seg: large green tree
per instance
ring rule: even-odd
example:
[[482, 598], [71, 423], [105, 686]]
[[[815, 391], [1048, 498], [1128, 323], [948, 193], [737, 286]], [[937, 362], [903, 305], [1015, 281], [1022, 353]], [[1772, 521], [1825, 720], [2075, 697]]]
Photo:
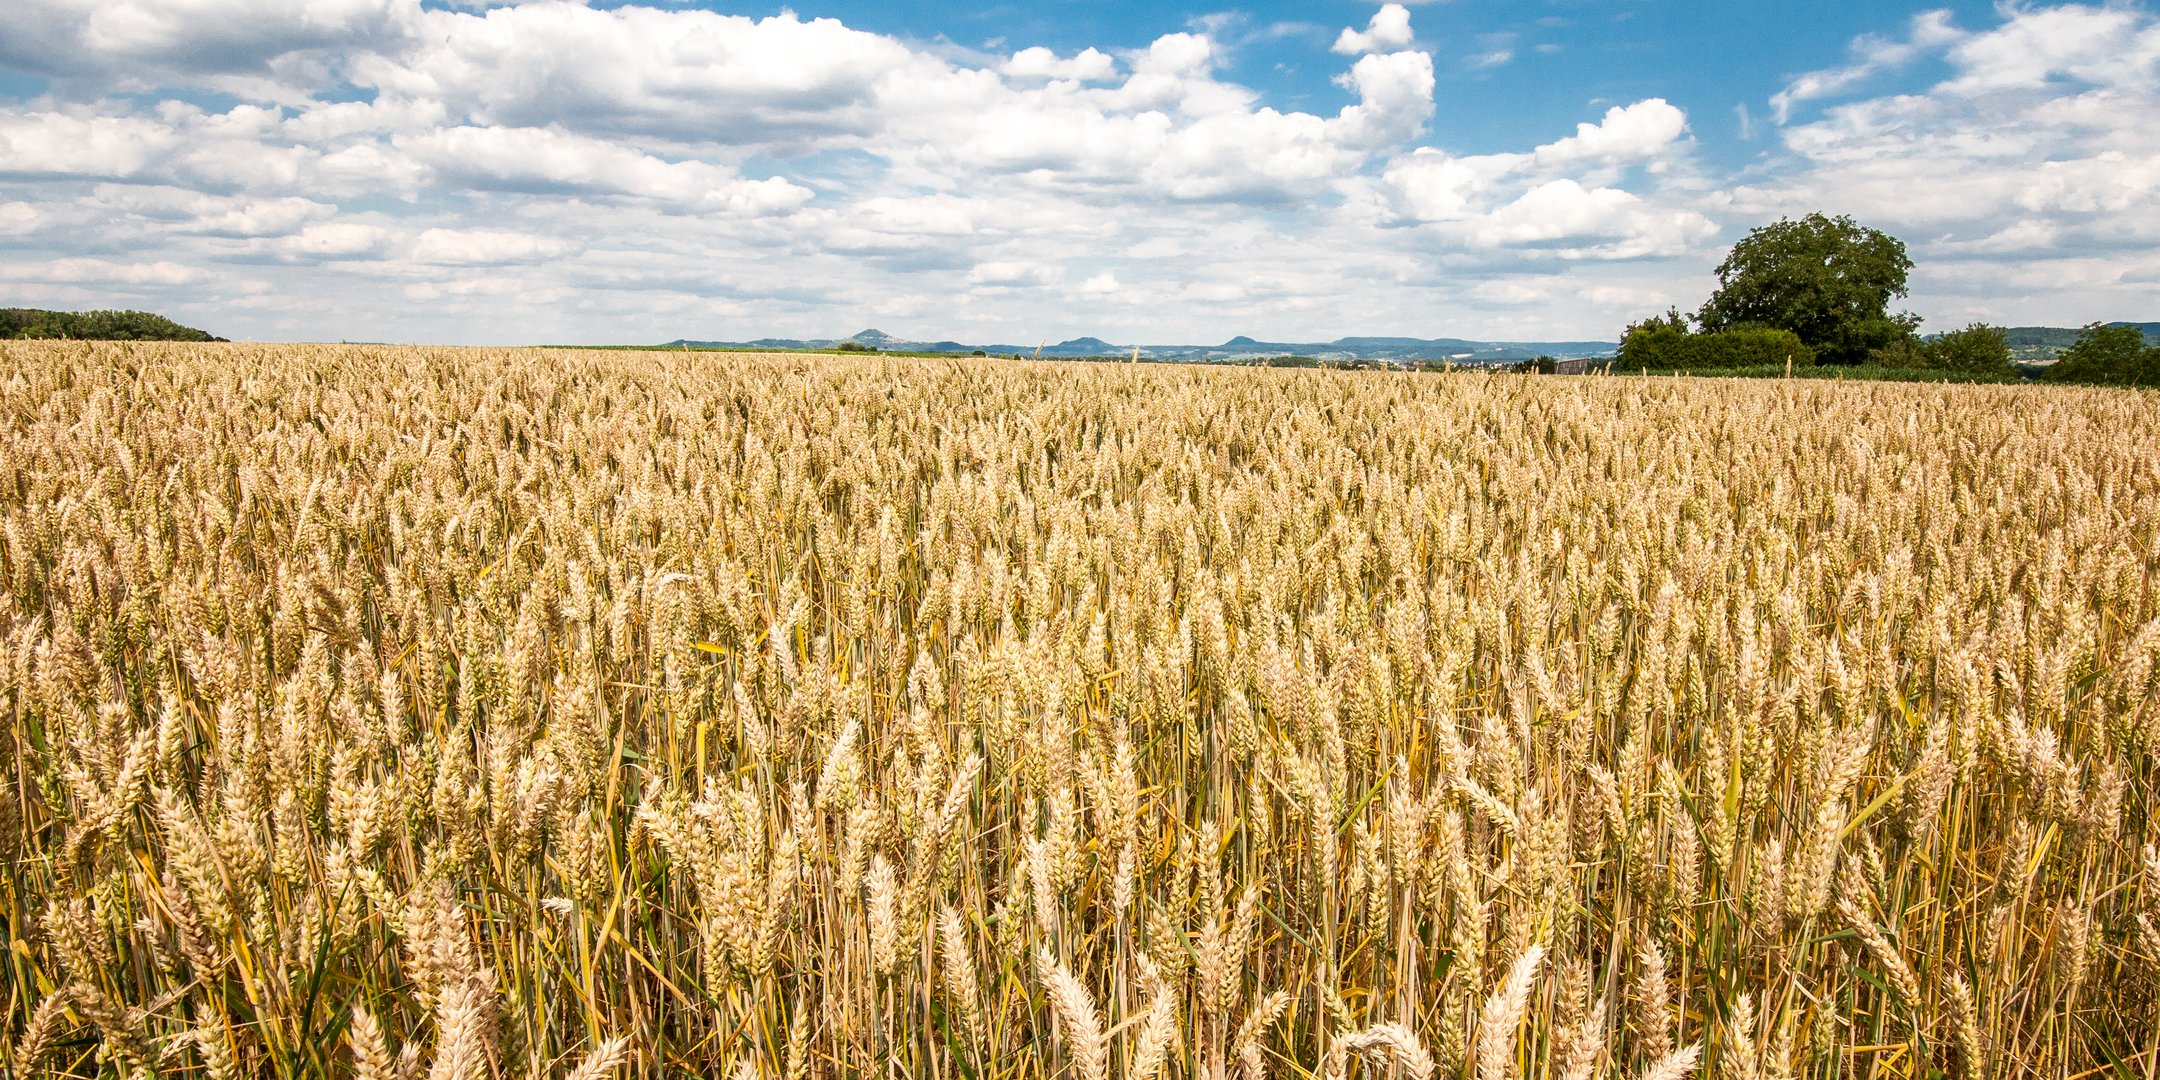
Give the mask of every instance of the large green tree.
[[1920, 321], [1908, 313], [1890, 314], [1889, 302], [1906, 295], [1907, 276], [1913, 265], [1902, 242], [1886, 233], [1859, 225], [1847, 216], [1831, 218], [1817, 212], [1797, 220], [1787, 219], [1756, 229], [1737, 244], [1716, 271], [1722, 285], [1696, 316], [1706, 333], [1752, 324], [1791, 331], [1817, 351], [1821, 363], [1863, 363], [1872, 350], [1909, 338]]

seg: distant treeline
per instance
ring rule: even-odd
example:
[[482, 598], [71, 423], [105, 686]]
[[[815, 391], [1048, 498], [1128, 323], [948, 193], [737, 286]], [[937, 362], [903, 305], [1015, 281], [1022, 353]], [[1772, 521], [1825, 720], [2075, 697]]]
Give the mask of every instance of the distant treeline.
[[171, 341], [204, 342], [225, 340], [201, 330], [179, 324], [154, 313], [128, 310], [98, 310], [75, 312], [19, 308], [0, 308], [0, 339], [42, 339]]

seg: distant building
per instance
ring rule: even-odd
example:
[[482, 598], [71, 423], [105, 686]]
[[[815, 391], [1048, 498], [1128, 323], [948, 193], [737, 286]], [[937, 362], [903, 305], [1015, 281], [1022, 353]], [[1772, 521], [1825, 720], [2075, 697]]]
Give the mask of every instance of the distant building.
[[1559, 360], [1554, 363], [1553, 373], [1563, 375], [1581, 375], [1587, 372], [1589, 362], [1587, 358]]

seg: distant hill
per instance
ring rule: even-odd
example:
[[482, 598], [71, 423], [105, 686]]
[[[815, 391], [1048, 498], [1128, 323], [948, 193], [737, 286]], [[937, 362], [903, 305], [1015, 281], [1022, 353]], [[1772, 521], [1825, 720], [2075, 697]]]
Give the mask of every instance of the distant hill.
[[201, 330], [179, 324], [153, 313], [128, 310], [96, 310], [76, 312], [21, 308], [0, 308], [0, 338], [27, 339], [122, 340], [207, 342], [225, 340]]
[[[1310, 357], [1322, 362], [1506, 364], [1546, 355], [1561, 359], [1604, 356], [1615, 353], [1618, 343], [1597, 341], [1513, 342], [1452, 338], [1348, 337], [1325, 343], [1262, 341], [1241, 334], [1219, 345], [1139, 345], [1141, 359], [1193, 362], [1239, 362], [1286, 356]], [[679, 339], [666, 343], [669, 348], [833, 350], [847, 344], [890, 352], [1014, 355], [1064, 359], [1130, 357], [1135, 348], [1086, 335], [1052, 344], [964, 344], [950, 340], [908, 341], [873, 329], [840, 339], [788, 339], [766, 338], [737, 342]]]
[[[2015, 327], [2004, 329], [2014, 357], [2022, 361], [2044, 361], [2056, 359], [2063, 350], [2073, 343], [2081, 332], [2079, 328], [2039, 327]], [[2160, 322], [2133, 323], [2117, 322], [2110, 325], [2128, 325], [2137, 327], [2149, 341], [2160, 344]]]

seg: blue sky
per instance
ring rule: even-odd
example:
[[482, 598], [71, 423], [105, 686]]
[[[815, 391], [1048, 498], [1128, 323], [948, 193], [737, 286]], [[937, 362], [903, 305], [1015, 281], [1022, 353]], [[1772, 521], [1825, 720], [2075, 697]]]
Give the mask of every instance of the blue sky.
[[1702, 302], [1723, 252], [1752, 226], [1814, 210], [1848, 214], [1906, 239], [1918, 264], [1909, 305], [1934, 327], [2160, 319], [2160, 21], [2145, 4], [1693, 4], [1668, 1], [1178, 6], [1127, 3], [718, 5], [386, 0], [15, 0], [0, 47], [0, 304], [150, 307], [233, 337], [515, 343], [845, 334], [871, 325], [905, 336], [1012, 342], [1092, 334], [1119, 341], [1321, 340], [1353, 334], [1612, 339], [1629, 319]]

